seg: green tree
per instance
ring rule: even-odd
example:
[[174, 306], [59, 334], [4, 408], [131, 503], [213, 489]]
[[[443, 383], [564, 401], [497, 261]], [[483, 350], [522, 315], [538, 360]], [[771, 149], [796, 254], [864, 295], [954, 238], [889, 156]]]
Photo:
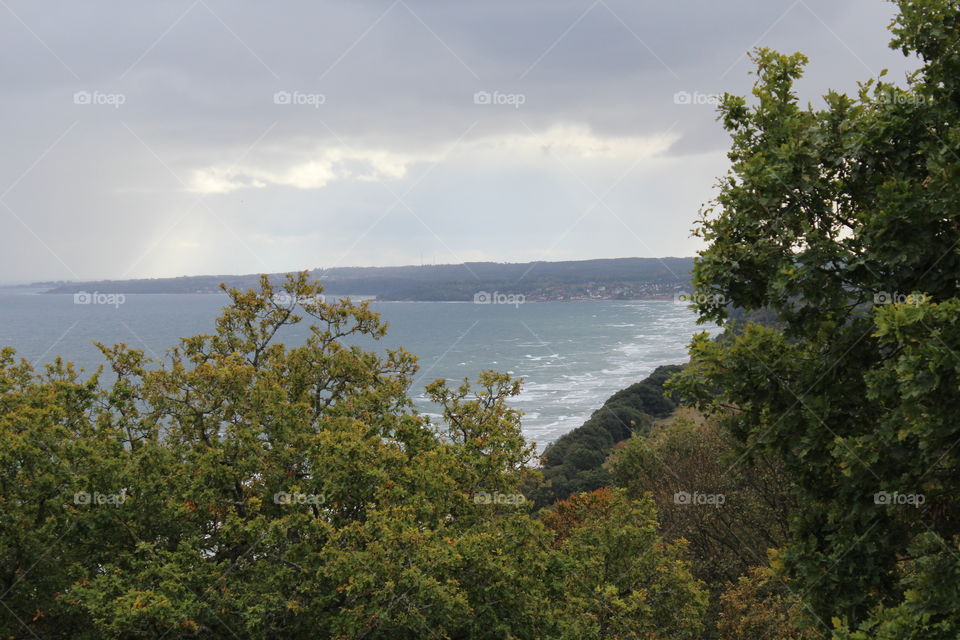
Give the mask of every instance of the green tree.
[[818, 622], [845, 628], [895, 616], [911, 638], [955, 638], [958, 609], [946, 607], [930, 585], [955, 564], [960, 526], [957, 411], [960, 334], [957, 329], [960, 226], [960, 127], [960, 5], [949, 0], [900, 0], [892, 45], [922, 62], [904, 89], [879, 79], [865, 82], [856, 97], [829, 92], [823, 109], [799, 106], [794, 87], [806, 58], [759, 49], [753, 101], [727, 94], [721, 104], [721, 119], [732, 137], [731, 168], [712, 207], [705, 211], [698, 231], [709, 244], [696, 261], [694, 276], [701, 319], [723, 321], [728, 311], [714, 299], [752, 311], [766, 308], [778, 314], [783, 329], [748, 326], [741, 335], [720, 345], [701, 334], [691, 345], [692, 364], [677, 385], [704, 407], [732, 411], [727, 427], [747, 447], [776, 456], [796, 483], [799, 503], [784, 561], [798, 590], [808, 598]]
[[552, 637], [576, 639], [606, 639], [660, 637], [678, 640], [700, 638], [707, 599], [701, 585], [690, 572], [689, 563], [685, 558], [685, 541], [663, 543], [657, 532], [656, 507], [650, 499], [630, 500], [623, 490], [605, 488], [589, 493], [579, 493], [554, 505], [545, 515], [545, 522], [556, 534], [556, 558], [559, 579], [554, 586], [558, 600], [564, 604], [556, 612], [560, 633]]
[[20, 637], [27, 626], [43, 636], [54, 626], [66, 637], [83, 626], [86, 617], [56, 597], [75, 580], [84, 577], [83, 563], [93, 566], [109, 557], [113, 537], [99, 541], [84, 534], [111, 526], [114, 514], [107, 508], [97, 513], [78, 504], [91, 497], [89, 491], [122, 485], [123, 466], [117, 459], [123, 455], [124, 435], [111, 426], [89, 420], [99, 396], [96, 376], [84, 382], [73, 367], [58, 360], [37, 373], [26, 361], [16, 362], [12, 348], [0, 351], [0, 557], [0, 637]]
[[675, 398], [668, 397], [664, 389], [665, 381], [681, 367], [676, 365], [658, 366], [647, 378], [615, 393], [581, 426], [563, 435], [546, 448], [541, 459], [543, 466], [543, 481], [527, 492], [538, 507], [546, 507], [577, 492], [593, 491], [611, 484], [611, 478], [604, 464], [612, 448], [632, 435], [648, 433], [654, 417], [667, 417], [676, 407]]
[[[534, 479], [528, 464], [534, 448], [521, 437], [520, 414], [506, 403], [521, 387], [506, 375], [484, 371], [474, 385], [436, 381], [426, 388], [442, 414], [436, 423], [413, 410], [409, 389], [417, 364], [403, 349], [372, 353], [344, 343], [351, 336], [381, 337], [387, 328], [366, 302], [324, 301], [321, 287], [302, 274], [289, 276], [280, 288], [264, 277], [258, 290], [233, 290], [213, 333], [185, 338], [157, 362], [124, 345], [101, 346], [113, 378], [109, 387], [101, 384], [102, 371], [87, 380], [59, 361], [39, 373], [5, 349], [0, 361], [0, 637], [93, 638], [522, 638], [561, 637], [565, 622], [584, 610], [586, 594], [565, 588], [600, 571], [583, 544], [557, 545], [558, 534], [533, 515], [520, 490]], [[662, 597], [631, 595], [631, 615], [617, 618], [617, 628], [671, 629], [696, 620], [697, 607], [684, 606], [653, 619], [633, 604], [702, 597], [679, 555], [663, 555], [653, 534], [632, 541], [627, 558], [658, 572], [644, 577], [645, 589], [669, 591]], [[277, 340], [286, 328], [309, 317], [312, 326], [304, 343], [292, 346]], [[589, 526], [624, 526], [623, 518], [610, 516]]]

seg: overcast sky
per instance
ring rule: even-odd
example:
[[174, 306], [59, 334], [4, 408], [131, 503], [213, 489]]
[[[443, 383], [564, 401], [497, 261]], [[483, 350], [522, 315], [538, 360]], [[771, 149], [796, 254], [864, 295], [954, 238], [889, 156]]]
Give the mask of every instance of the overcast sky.
[[248, 2], [217, 0], [130, 2], [0, 0], [2, 154], [0, 163], [0, 282], [148, 277], [283, 271], [318, 267], [692, 255], [700, 246], [689, 230], [726, 166], [727, 137], [715, 120], [713, 94], [749, 92], [751, 66], [745, 54], [756, 45], [803, 52], [812, 59], [800, 93], [813, 102], [830, 87], [848, 91], [886, 67], [896, 81], [914, 64], [887, 48], [894, 5], [878, 0], [695, 0], [650, 2], [633, 0], [388, 0]]

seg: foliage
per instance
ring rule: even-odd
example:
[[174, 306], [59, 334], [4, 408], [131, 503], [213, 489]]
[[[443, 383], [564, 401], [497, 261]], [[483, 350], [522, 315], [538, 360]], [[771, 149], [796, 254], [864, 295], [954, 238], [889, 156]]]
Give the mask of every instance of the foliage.
[[717, 626], [720, 640], [754, 640], [760, 638], [767, 640], [811, 640], [825, 636], [824, 631], [814, 628], [801, 629], [798, 624], [802, 617], [803, 603], [799, 593], [792, 590], [790, 584], [768, 566], [759, 566], [751, 568], [720, 595], [720, 609]]
[[897, 569], [904, 595], [902, 602], [892, 606], [879, 605], [857, 631], [853, 632], [839, 620], [835, 621], [837, 640], [895, 640], [916, 638], [946, 640], [958, 637], [960, 630], [956, 617], [957, 604], [960, 600], [960, 582], [957, 578], [960, 573], [960, 559], [956, 537], [950, 546], [945, 546], [942, 539], [933, 532], [919, 534], [910, 550], [910, 559], [903, 561]]
[[[366, 303], [322, 302], [321, 287], [302, 274], [287, 277], [281, 291], [264, 276], [258, 290], [233, 290], [213, 334], [185, 338], [159, 363], [124, 345], [102, 347], [114, 379], [104, 386], [101, 372], [86, 381], [59, 360], [39, 373], [5, 349], [0, 365], [0, 637], [81, 638], [511, 638], [564, 637], [576, 622], [585, 637], [697, 627], [702, 594], [675, 546], [663, 547], [655, 535], [654, 508], [617, 498], [599, 520], [577, 525], [562, 539], [529, 512], [519, 488], [530, 482], [532, 449], [520, 435], [520, 414], [506, 403], [520, 385], [505, 375], [485, 371], [474, 385], [433, 382], [427, 392], [442, 408], [437, 425], [413, 410], [408, 390], [417, 364], [403, 349], [379, 354], [342, 344], [350, 335], [382, 336], [387, 328]], [[306, 317], [314, 324], [304, 344], [289, 347], [276, 339], [283, 328]], [[609, 574], [596, 557], [615, 553], [631, 570], [622, 579], [643, 578], [641, 591]]]
[[[728, 412], [727, 426], [743, 446], [777, 457], [797, 486], [800, 507], [792, 521], [792, 540], [784, 554], [785, 566], [820, 627], [879, 629], [897, 615], [911, 638], [942, 638], [958, 627], [957, 607], [947, 608], [932, 590], [917, 589], [951, 570], [960, 526], [957, 411], [960, 340], [957, 274], [960, 270], [960, 126], [960, 5], [949, 0], [901, 0], [892, 44], [923, 61], [905, 90], [882, 80], [866, 81], [855, 98], [830, 92], [822, 109], [800, 108], [793, 88], [806, 58], [759, 49], [753, 102], [727, 95], [721, 104], [721, 119], [732, 136], [731, 169], [712, 208], [705, 211], [698, 231], [708, 243], [693, 271], [699, 300], [722, 300], [749, 311], [769, 308], [784, 322], [783, 329], [749, 326], [732, 341], [718, 345], [702, 334], [691, 345], [692, 363], [676, 386], [703, 407]], [[726, 307], [701, 302], [698, 309], [703, 320], [725, 320]], [[910, 562], [912, 574], [903, 575], [903, 563]]]
[[631, 501], [622, 490], [603, 488], [590, 493], [580, 493], [557, 503], [545, 515], [544, 522], [555, 533], [559, 567], [563, 578], [557, 585], [561, 590], [556, 596], [568, 598], [570, 604], [558, 617], [561, 633], [557, 638], [613, 638], [663, 637], [678, 640], [699, 638], [702, 631], [706, 596], [692, 575], [684, 558], [685, 544], [681, 541], [669, 544], [662, 542], [657, 534], [656, 509], [649, 499]]
[[670, 419], [655, 426], [648, 436], [635, 436], [614, 449], [609, 459], [609, 468], [615, 485], [626, 489], [631, 497], [651, 496], [658, 508], [661, 535], [667, 540], [688, 540], [694, 576], [706, 583], [710, 596], [710, 634], [716, 634], [712, 623], [717, 620], [725, 585], [736, 581], [754, 566], [765, 562], [768, 550], [786, 545], [789, 514], [796, 508], [787, 478], [776, 461], [767, 456], [749, 455], [742, 451], [716, 418], [706, 419], [691, 408], [679, 408]]
[[[780, 547], [786, 543], [789, 512], [796, 508], [791, 498], [789, 482], [775, 461], [758, 455], [753, 459], [741, 459], [743, 453], [716, 419], [704, 419], [694, 411], [680, 408], [672, 418], [656, 428], [647, 436], [635, 436], [614, 450], [608, 462], [615, 485], [626, 489], [631, 497], [651, 496], [657, 506], [662, 536], [669, 540], [682, 538], [689, 540], [695, 575], [717, 590], [726, 582], [734, 581], [751, 567], [765, 562], [768, 549]], [[722, 502], [714, 505], [678, 500], [681, 494], [722, 497]]]
[[603, 466], [613, 446], [636, 433], [647, 433], [655, 417], [666, 417], [677, 407], [672, 398], [666, 397], [663, 386], [667, 379], [680, 368], [675, 365], [657, 367], [647, 378], [615, 393], [581, 426], [563, 435], [546, 448], [542, 457], [543, 467], [543, 482], [529, 493], [536, 506], [544, 507], [578, 492], [594, 490], [611, 485], [611, 477]]

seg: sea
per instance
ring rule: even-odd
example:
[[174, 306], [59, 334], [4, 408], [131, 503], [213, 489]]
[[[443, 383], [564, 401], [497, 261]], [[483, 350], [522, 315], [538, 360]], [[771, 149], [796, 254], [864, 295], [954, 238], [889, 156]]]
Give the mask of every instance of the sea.
[[[420, 411], [433, 415], [439, 411], [424, 395], [423, 386], [440, 377], [458, 381], [486, 370], [502, 371], [523, 379], [523, 392], [511, 404], [524, 412], [523, 433], [541, 449], [561, 435], [581, 425], [614, 392], [646, 377], [659, 365], [683, 363], [688, 359], [686, 349], [694, 332], [718, 332], [715, 325], [698, 325], [693, 311], [671, 300], [526, 302], [492, 298], [485, 304], [449, 302], [372, 302], [372, 307], [390, 324], [387, 336], [378, 342], [363, 341], [360, 346], [380, 350], [402, 346], [419, 358], [420, 367], [411, 392]], [[91, 372], [105, 362], [93, 343], [125, 343], [158, 359], [183, 336], [212, 332], [218, 311], [229, 300], [222, 294], [128, 294], [121, 296], [89, 295], [84, 299], [21, 288], [0, 289], [0, 346], [9, 346], [36, 365], [50, 363], [57, 355]], [[307, 331], [305, 324], [286, 331], [280, 338], [291, 345], [302, 341]]]

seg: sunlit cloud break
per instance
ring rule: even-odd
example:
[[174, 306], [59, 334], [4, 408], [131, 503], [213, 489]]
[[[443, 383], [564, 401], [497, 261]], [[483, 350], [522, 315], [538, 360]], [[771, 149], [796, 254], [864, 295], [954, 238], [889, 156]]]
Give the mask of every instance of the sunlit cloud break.
[[272, 167], [266, 164], [218, 165], [194, 170], [189, 190], [202, 194], [223, 194], [242, 189], [260, 189], [272, 186], [290, 187], [304, 190], [321, 189], [336, 181], [384, 181], [405, 179], [411, 165], [441, 163], [448, 155], [479, 156], [493, 152], [502, 157], [505, 153], [514, 162], [530, 165], [540, 164], [545, 155], [574, 162], [605, 159], [640, 160], [654, 157], [667, 151], [679, 138], [679, 134], [661, 134], [650, 136], [600, 137], [583, 125], [556, 125], [545, 131], [482, 137], [464, 143], [447, 154], [442, 148], [423, 153], [415, 153], [385, 149], [342, 146], [321, 147], [307, 160], [282, 162]]

